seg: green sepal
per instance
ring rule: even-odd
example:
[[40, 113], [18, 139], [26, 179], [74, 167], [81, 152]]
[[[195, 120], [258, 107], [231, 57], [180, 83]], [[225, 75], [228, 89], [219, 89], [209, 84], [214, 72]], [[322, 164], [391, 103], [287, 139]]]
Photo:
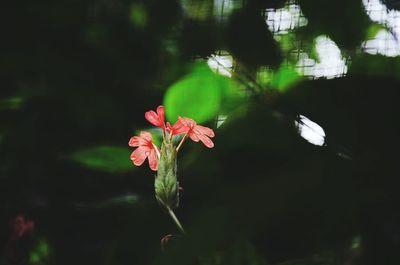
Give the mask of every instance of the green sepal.
[[161, 147], [160, 157], [157, 174], [155, 178], [155, 194], [156, 198], [161, 205], [172, 210], [178, 207], [179, 203], [179, 183], [177, 180], [177, 163], [176, 159], [177, 155], [176, 150], [172, 143], [166, 143], [164, 142]]

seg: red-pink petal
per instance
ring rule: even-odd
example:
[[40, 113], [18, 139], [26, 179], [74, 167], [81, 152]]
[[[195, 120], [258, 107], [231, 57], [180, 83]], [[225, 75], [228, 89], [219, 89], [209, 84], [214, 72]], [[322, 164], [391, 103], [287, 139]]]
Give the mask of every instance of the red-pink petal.
[[128, 145], [132, 147], [135, 147], [149, 145], [150, 142], [151, 144], [152, 138], [152, 137], [150, 133], [145, 131], [142, 131], [140, 134], [140, 136], [134, 136], [130, 138]]
[[203, 141], [203, 143], [206, 147], [210, 148], [214, 147], [214, 143], [205, 135], [198, 135], [199, 138], [202, 143]]
[[150, 153], [148, 157], [148, 160], [150, 168], [154, 171], [157, 171], [158, 167], [158, 159], [157, 154], [155, 150], [156, 149], [152, 149], [151, 148]]
[[200, 139], [198, 134], [192, 132], [188, 132], [190, 133], [188, 134], [191, 139], [196, 142], [198, 142]]
[[196, 122], [192, 119], [184, 117], [179, 117], [180, 122], [185, 126], [190, 128], [194, 128], [194, 127], [196, 124]]
[[159, 107], [158, 105], [156, 112], [157, 110], [157, 114], [160, 121], [165, 128], [165, 115], [164, 106], [160, 105]]
[[182, 121], [183, 121], [181, 117], [179, 117], [175, 124], [171, 127], [172, 134], [175, 135], [184, 134], [188, 132], [189, 131], [189, 127], [185, 126]]
[[203, 134], [209, 137], [214, 137], [215, 135], [213, 130], [207, 127], [199, 125], [197, 125], [194, 127], [194, 131], [195, 130], [201, 134]]
[[152, 141], [152, 137], [151, 133], [150, 133], [146, 131], [142, 131], [141, 130], [140, 135], [141, 138], [146, 140], [147, 142], [147, 144], [151, 142]]
[[165, 119], [164, 114], [165, 116], [164, 107], [161, 105], [157, 107], [157, 113], [151, 110], [146, 112], [145, 115], [145, 117], [149, 122], [158, 127], [165, 128]]
[[138, 166], [142, 165], [144, 161], [150, 154], [150, 148], [146, 146], [140, 146], [135, 150], [133, 151], [130, 157], [134, 164], [134, 165]]
[[144, 145], [145, 144], [145, 140], [137, 136], [132, 136], [134, 137], [131, 137], [128, 144], [129, 144], [129, 146], [133, 147], [137, 147], [141, 145]]
[[151, 110], [152, 111], [147, 111], [145, 114], [145, 118], [152, 124], [158, 127], [160, 127], [160, 121], [158, 116], [157, 113]]

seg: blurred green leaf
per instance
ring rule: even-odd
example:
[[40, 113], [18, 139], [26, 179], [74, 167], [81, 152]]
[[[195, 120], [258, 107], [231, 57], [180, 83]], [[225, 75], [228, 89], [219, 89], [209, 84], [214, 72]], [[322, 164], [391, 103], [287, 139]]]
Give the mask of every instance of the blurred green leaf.
[[35, 264], [33, 265], [40, 264], [48, 264], [48, 260], [50, 252], [49, 250], [49, 246], [47, 240], [44, 238], [42, 237], [38, 239], [29, 255], [30, 264]]
[[147, 12], [143, 4], [141, 3], [133, 3], [130, 10], [130, 20], [135, 27], [139, 29], [142, 29], [146, 27], [148, 23], [148, 17]]
[[11, 97], [3, 99], [0, 99], [0, 110], [16, 110], [20, 108], [24, 101], [22, 97], [17, 97]]
[[309, 23], [308, 23], [307, 27], [300, 28], [296, 31], [301, 33], [303, 39], [313, 39], [320, 35], [328, 35], [340, 48], [353, 49], [359, 45], [365, 38], [371, 22], [360, 1], [336, 0], [338, 1], [322, 0], [317, 1], [311, 0], [299, 0], [299, 3], [303, 12]]
[[40, 258], [39, 255], [33, 252], [30, 254], [30, 263], [32, 264], [36, 264], [40, 262]]
[[70, 159], [79, 163], [89, 168], [96, 170], [108, 172], [126, 172], [135, 169], [131, 162], [129, 158], [131, 151], [128, 147], [110, 146], [98, 146], [80, 150], [75, 152], [70, 155]]
[[274, 36], [275, 40], [279, 43], [281, 50], [286, 53], [295, 48], [296, 41], [295, 36], [296, 38], [295, 34], [291, 33], [286, 34], [278, 35]]
[[138, 202], [138, 197], [136, 194], [128, 193], [129, 194], [124, 194], [113, 197], [99, 201], [86, 203], [78, 203], [75, 205], [78, 209], [83, 210], [103, 209], [113, 207], [120, 207], [133, 206], [137, 204]]
[[266, 86], [270, 85], [273, 75], [273, 70], [269, 68], [265, 67], [261, 68], [260, 69], [257, 73], [256, 79], [257, 83], [258, 83], [263, 86]]
[[42, 239], [42, 240], [39, 241], [37, 248], [38, 254], [40, 254], [42, 256], [48, 256], [49, 254], [49, 249], [48, 245], [46, 241]]
[[302, 80], [302, 76], [292, 67], [286, 65], [282, 65], [277, 72], [274, 73], [271, 82], [271, 87], [276, 89], [282, 92], [285, 91]]
[[214, 1], [212, 0], [199, 0], [195, 1], [189, 0], [180, 0], [183, 9], [186, 16], [192, 19], [199, 20], [205, 20], [210, 18], [213, 14]]
[[380, 32], [380, 31], [385, 29], [386, 28], [382, 25], [378, 24], [375, 23], [368, 27], [366, 38], [368, 40], [375, 38], [378, 32]]
[[260, 12], [259, 8], [249, 7], [235, 11], [229, 18], [229, 21], [226, 30], [226, 39], [228, 51], [243, 65], [253, 70], [260, 66], [265, 66], [278, 67], [282, 60], [282, 55], [278, 43], [274, 40], [273, 36]]
[[234, 94], [233, 82], [228, 78], [223, 77], [213, 73], [209, 67], [204, 63], [197, 63], [193, 68], [190, 74], [187, 75], [168, 88], [164, 98], [164, 105], [166, 108], [166, 116], [169, 121], [174, 122], [179, 116], [188, 117], [193, 119], [200, 123], [208, 121], [216, 117], [220, 110], [222, 99]]

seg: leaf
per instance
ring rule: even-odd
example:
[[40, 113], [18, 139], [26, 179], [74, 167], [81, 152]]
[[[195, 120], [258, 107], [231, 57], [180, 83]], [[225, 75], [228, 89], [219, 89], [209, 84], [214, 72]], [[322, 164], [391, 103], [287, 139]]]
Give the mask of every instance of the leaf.
[[30, 264], [47, 264], [50, 253], [49, 245], [47, 241], [44, 237], [40, 237], [35, 243], [34, 246], [29, 255]]
[[208, 66], [204, 63], [198, 63], [192, 68], [192, 72], [176, 82], [168, 88], [164, 98], [164, 105], [166, 109], [166, 115], [168, 120], [172, 122], [176, 121], [179, 116], [191, 118], [200, 123], [208, 121], [216, 117], [220, 110], [222, 100], [232, 89], [233, 81], [227, 78], [214, 74]]
[[24, 103], [24, 99], [21, 97], [20, 97], [14, 96], [16, 97], [11, 97], [3, 99], [0, 99], [0, 110], [16, 110], [20, 109], [23, 103]]
[[138, 195], [137, 195], [133, 193], [128, 193], [120, 195], [119, 195], [99, 201], [94, 202], [80, 203], [75, 204], [76, 208], [80, 210], [84, 210], [103, 209], [117, 207], [127, 207], [134, 206], [138, 203], [139, 199]]
[[131, 22], [134, 26], [135, 27], [139, 29], [143, 29], [147, 26], [148, 22], [148, 15], [146, 10], [143, 4], [139, 3], [133, 3], [130, 10], [130, 20]]
[[255, 8], [244, 8], [239, 10], [238, 10], [230, 16], [226, 31], [226, 40], [228, 49], [232, 54], [240, 62], [251, 69], [256, 69], [260, 66], [265, 66], [278, 67], [283, 58], [277, 42], [273, 39], [273, 35], [270, 31], [259, 9]]
[[372, 24], [362, 6], [361, 1], [336, 0], [338, 1], [322, 0], [317, 1], [311, 0], [299, 0], [300, 6], [305, 16], [308, 20], [308, 25], [297, 30], [302, 35], [301, 38], [312, 39], [320, 35], [328, 35], [340, 48], [352, 49], [356, 48], [366, 38], [368, 27]]
[[271, 87], [283, 92], [284, 91], [285, 91], [302, 80], [302, 76], [293, 68], [289, 66], [282, 65], [279, 69], [273, 76], [271, 82]]
[[131, 151], [128, 147], [110, 146], [97, 146], [76, 151], [69, 156], [70, 159], [79, 163], [88, 168], [100, 171], [109, 172], [113, 173], [116, 172], [125, 172], [136, 169], [133, 167], [129, 157]]

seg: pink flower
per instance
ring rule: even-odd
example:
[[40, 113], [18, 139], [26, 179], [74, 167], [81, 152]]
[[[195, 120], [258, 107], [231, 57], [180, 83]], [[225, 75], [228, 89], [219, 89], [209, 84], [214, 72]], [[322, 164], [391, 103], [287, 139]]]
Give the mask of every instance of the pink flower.
[[34, 228], [34, 221], [27, 219], [22, 215], [18, 215], [14, 220], [13, 225], [13, 233], [12, 238], [15, 239], [19, 238], [27, 234], [32, 232]]
[[157, 107], [157, 113], [151, 110], [146, 112], [145, 115], [145, 117], [149, 122], [158, 127], [165, 129], [165, 116], [164, 107], [161, 105]]
[[214, 147], [214, 143], [212, 142], [210, 138], [214, 137], [215, 135], [213, 130], [207, 127], [199, 125], [192, 119], [183, 117], [179, 117], [177, 122], [172, 126], [171, 130], [173, 135], [183, 134], [187, 134], [192, 140], [196, 142], [201, 141], [206, 147], [210, 148]]
[[133, 136], [129, 141], [129, 146], [133, 147], [137, 147], [137, 149], [133, 151], [130, 157], [134, 164], [138, 166], [142, 165], [146, 158], [148, 158], [150, 168], [154, 171], [157, 171], [158, 167], [158, 163], [159, 151], [157, 147], [152, 143], [152, 137], [150, 133], [145, 131], [141, 131], [140, 136]]

